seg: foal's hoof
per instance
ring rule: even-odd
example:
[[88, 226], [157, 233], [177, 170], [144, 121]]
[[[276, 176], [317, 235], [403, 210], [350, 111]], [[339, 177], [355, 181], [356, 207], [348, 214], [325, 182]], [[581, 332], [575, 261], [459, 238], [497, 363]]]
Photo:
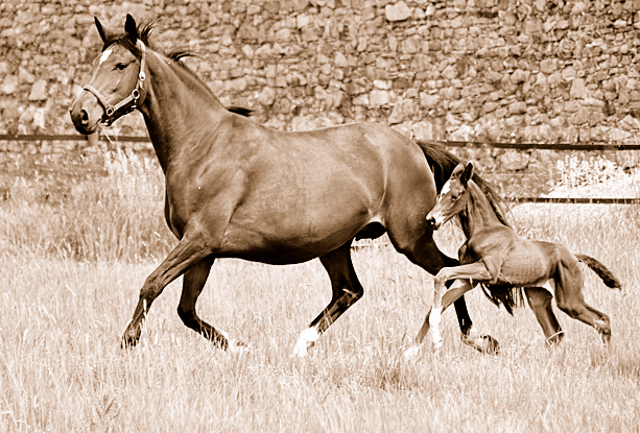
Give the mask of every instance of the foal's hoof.
[[414, 344], [408, 349], [404, 352], [404, 359], [407, 361], [414, 361], [419, 358], [422, 352], [421, 346], [416, 344]]
[[477, 336], [465, 335], [463, 334], [461, 338], [464, 343], [474, 348], [480, 352], [485, 354], [498, 355], [500, 348], [498, 341], [489, 335], [475, 335]]

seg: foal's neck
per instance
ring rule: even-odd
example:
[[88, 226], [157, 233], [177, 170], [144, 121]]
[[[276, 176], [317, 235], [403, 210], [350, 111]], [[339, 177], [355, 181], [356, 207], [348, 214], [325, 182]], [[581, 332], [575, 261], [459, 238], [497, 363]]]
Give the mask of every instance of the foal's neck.
[[460, 214], [461, 225], [467, 239], [471, 238], [475, 233], [490, 226], [504, 225], [497, 216], [491, 204], [486, 196], [473, 180], [469, 180], [467, 189], [470, 195], [468, 200], [466, 209]]

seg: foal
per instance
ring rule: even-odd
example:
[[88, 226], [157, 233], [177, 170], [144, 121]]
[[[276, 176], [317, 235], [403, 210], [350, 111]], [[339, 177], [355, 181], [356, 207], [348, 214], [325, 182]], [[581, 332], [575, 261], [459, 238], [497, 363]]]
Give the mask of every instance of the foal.
[[[489, 297], [497, 304], [502, 303], [510, 314], [523, 288], [529, 304], [542, 327], [548, 343], [560, 343], [563, 332], [551, 308], [551, 294], [541, 287], [548, 282], [555, 293], [557, 306], [568, 315], [593, 327], [600, 333], [605, 344], [611, 339], [611, 328], [608, 316], [587, 305], [582, 294], [583, 281], [578, 262], [583, 262], [593, 270], [608, 287], [621, 289], [620, 282], [602, 263], [586, 255], [574, 255], [563, 245], [556, 243], [523, 239], [509, 226], [500, 210], [491, 204], [473, 180], [473, 164], [465, 165], [460, 164], [454, 169], [449, 180], [444, 186], [435, 206], [427, 215], [427, 221], [435, 231], [454, 216], [459, 216], [467, 240], [459, 249], [460, 266], [442, 268], [437, 274], [434, 281], [434, 304], [416, 340], [416, 345], [420, 343], [431, 326], [434, 347], [438, 349], [442, 344], [439, 326], [442, 312], [460, 296], [480, 283]], [[447, 292], [445, 283], [455, 281]]]

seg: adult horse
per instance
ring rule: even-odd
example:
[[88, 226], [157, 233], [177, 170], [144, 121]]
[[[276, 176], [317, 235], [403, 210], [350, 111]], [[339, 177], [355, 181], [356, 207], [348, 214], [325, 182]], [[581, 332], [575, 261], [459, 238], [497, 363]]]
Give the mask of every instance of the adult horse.
[[[179, 52], [163, 55], [147, 47], [150, 25], [139, 28], [129, 14], [122, 33], [112, 33], [95, 20], [103, 46], [91, 81], [72, 104], [70, 114], [77, 131], [86, 134], [94, 132], [100, 123], [109, 123], [137, 108], [142, 114], [166, 180], [165, 216], [169, 227], [180, 242], [143, 284], [133, 317], [123, 335], [123, 346], [134, 346], [139, 340], [145, 315], [165, 286], [184, 273], [183, 289], [177, 312], [186, 325], [224, 349], [230, 348], [229, 338], [196, 315], [196, 303], [216, 257], [232, 257], [273, 264], [293, 264], [319, 257], [330, 278], [333, 295], [330, 303], [301, 334], [293, 352], [301, 357], [336, 319], [364, 294], [351, 262], [350, 247], [354, 238], [375, 238], [387, 232], [394, 248], [433, 275], [443, 267], [458, 264], [437, 249], [425, 217], [436, 201], [436, 188], [440, 188], [458, 161], [433, 144], [420, 146], [387, 126], [372, 124], [353, 124], [304, 132], [281, 132], [224, 109], [208, 87], [179, 60], [187, 53]], [[464, 341], [480, 350], [495, 350], [497, 343], [489, 336], [479, 336], [473, 329], [463, 297], [455, 306]]]

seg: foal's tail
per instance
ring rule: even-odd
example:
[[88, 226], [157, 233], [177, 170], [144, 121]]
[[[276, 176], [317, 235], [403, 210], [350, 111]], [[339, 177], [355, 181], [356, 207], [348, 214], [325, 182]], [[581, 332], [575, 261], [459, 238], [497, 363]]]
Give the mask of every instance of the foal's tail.
[[620, 282], [606, 266], [594, 258], [583, 254], [575, 254], [576, 258], [581, 262], [585, 264], [601, 278], [607, 287], [621, 290], [622, 286]]

